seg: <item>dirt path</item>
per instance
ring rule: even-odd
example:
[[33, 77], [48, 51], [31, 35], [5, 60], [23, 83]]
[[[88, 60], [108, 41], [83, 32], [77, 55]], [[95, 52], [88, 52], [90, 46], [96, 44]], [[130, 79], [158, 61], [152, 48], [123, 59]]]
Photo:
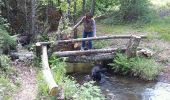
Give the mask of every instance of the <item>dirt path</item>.
[[32, 68], [27, 66], [20, 62], [16, 64], [15, 63], [16, 69], [18, 72], [18, 76], [19, 74], [18, 78], [20, 78], [21, 83], [21, 87], [19, 91], [19, 92], [14, 95], [13, 100], [35, 100], [37, 95], [37, 90], [36, 75], [36, 71]]

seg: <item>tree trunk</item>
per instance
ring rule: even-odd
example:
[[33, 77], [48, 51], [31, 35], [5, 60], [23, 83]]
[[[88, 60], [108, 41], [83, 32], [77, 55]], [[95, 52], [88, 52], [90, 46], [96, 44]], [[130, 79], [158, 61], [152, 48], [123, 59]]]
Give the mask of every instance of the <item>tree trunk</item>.
[[[77, 6], [76, 0], [74, 0], [74, 11], [73, 22], [75, 26], [76, 22], [76, 14], [77, 10], [76, 6]], [[74, 38], [75, 40], [78, 36], [77, 35], [77, 29], [75, 29], [74, 32]]]
[[106, 54], [101, 54], [95, 55], [91, 54], [93, 55], [83, 56], [71, 56], [67, 58], [66, 57], [66, 62], [77, 63], [85, 63], [96, 62], [105, 60], [109, 60], [114, 58], [114, 54], [116, 53], [104, 53]]
[[44, 77], [44, 78], [46, 81], [49, 87], [49, 93], [51, 96], [55, 96], [59, 93], [58, 86], [55, 81], [53, 77], [49, 66], [48, 59], [47, 50], [47, 46], [42, 46], [42, 60], [43, 72], [42, 70]]
[[28, 25], [27, 20], [28, 22], [27, 15], [27, 0], [24, 0], [24, 4], [25, 16], [25, 33], [28, 34]]
[[94, 54], [103, 53], [112, 53], [116, 51], [117, 50], [121, 50], [122, 51], [126, 49], [124, 48], [120, 49], [116, 48], [112, 48], [110, 49], [94, 49], [82, 51], [78, 50], [79, 51], [68, 51], [58, 52], [54, 52], [55, 55], [61, 57], [75, 56], [86, 55]]
[[68, 5], [67, 16], [69, 19], [70, 21], [71, 19], [71, 0], [67, 0]]
[[91, 0], [91, 10], [90, 11], [92, 15], [94, 15], [95, 9], [95, 0]]
[[32, 38], [32, 40], [34, 40], [36, 36], [35, 33], [35, 19], [36, 9], [36, 5], [35, 7], [36, 3], [36, 0], [31, 0], [31, 33], [30, 31]]
[[82, 13], [84, 16], [85, 12], [86, 0], [83, 0], [82, 7]]
[[131, 36], [131, 37], [128, 44], [127, 45], [127, 49], [125, 53], [126, 54], [128, 58], [136, 56], [137, 50], [137, 46], [138, 48], [141, 38], [142, 37], [135, 36]]

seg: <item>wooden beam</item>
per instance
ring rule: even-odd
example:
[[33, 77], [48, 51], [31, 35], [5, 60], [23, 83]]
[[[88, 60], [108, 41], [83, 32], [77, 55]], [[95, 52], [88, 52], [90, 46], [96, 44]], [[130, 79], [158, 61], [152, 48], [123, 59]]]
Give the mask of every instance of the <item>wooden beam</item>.
[[125, 53], [129, 59], [130, 58], [136, 56], [137, 52], [137, 48], [139, 45], [141, 38], [142, 37], [135, 36], [131, 36], [131, 37], [128, 44], [127, 43], [127, 48], [125, 52]]
[[93, 55], [83, 56], [85, 55], [81, 56], [71, 56], [65, 59], [67, 60], [64, 61], [68, 62], [75, 63], [87, 63], [100, 61], [113, 59], [114, 58], [114, 54], [116, 53], [103, 53], [101, 54], [94, 55], [92, 54]]
[[48, 61], [47, 48], [47, 46], [42, 46], [42, 62], [43, 70], [42, 70], [44, 78], [46, 81], [49, 87], [49, 93], [51, 96], [55, 96], [58, 92], [59, 94], [58, 86], [55, 81], [51, 72]]
[[112, 53], [116, 51], [117, 50], [122, 50], [120, 51], [125, 50], [123, 51], [127, 50], [124, 48], [118, 49], [120, 48], [112, 48], [108, 49], [97, 49], [85, 50], [79, 51], [81, 50], [73, 51], [63, 51], [59, 52], [61, 51], [57, 52], [54, 52], [54, 55], [61, 57], [75, 56], [86, 55], [92, 54], [103, 53]]
[[[54, 43], [56, 44], [61, 43], [67, 43], [78, 42], [92, 40], [98, 40], [113, 39], [130, 39], [131, 37], [131, 35], [114, 35], [112, 36], [103, 36], [97, 37], [83, 38], [74, 39], [64, 40], [59, 40], [56, 42], [52, 41], [54, 42], [38, 42], [37, 41], [36, 46], [47, 45]], [[142, 38], [147, 38], [147, 36], [143, 35], [138, 36]]]

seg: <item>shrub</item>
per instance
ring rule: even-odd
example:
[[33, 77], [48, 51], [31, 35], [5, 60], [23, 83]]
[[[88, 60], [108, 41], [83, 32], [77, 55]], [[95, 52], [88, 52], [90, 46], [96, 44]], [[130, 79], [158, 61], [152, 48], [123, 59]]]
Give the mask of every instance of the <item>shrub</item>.
[[3, 100], [11, 100], [12, 98], [11, 99], [12, 94], [16, 91], [17, 87], [18, 86], [16, 86], [12, 83], [11, 83], [9, 79], [2, 75], [0, 77], [0, 98]]
[[8, 25], [5, 19], [3, 19], [0, 15], [0, 35], [1, 33], [0, 40], [0, 48], [4, 51], [6, 52], [4, 53], [8, 53], [10, 49], [11, 48], [15, 48], [16, 43], [16, 39], [17, 38], [13, 37], [10, 36], [8, 30], [7, 32]]
[[148, 16], [150, 10], [149, 7], [149, 0], [118, 0], [120, 5], [120, 10], [119, 8], [120, 16], [121, 20], [124, 21], [130, 21], [137, 20], [142, 18], [142, 19], [144, 18], [145, 20]]
[[11, 68], [11, 64], [9, 63], [11, 62], [9, 57], [5, 55], [0, 55], [0, 70], [4, 72], [6, 72]]
[[154, 80], [155, 78], [159, 73], [162, 69], [162, 66], [161, 66], [157, 63], [153, 60], [155, 59], [149, 59], [140, 57], [128, 58], [127, 57], [127, 56], [123, 54], [117, 53], [115, 59], [112, 61], [114, 62], [108, 65], [111, 65], [113, 70], [116, 72], [120, 72], [125, 75], [126, 75], [130, 73], [131, 75], [140, 77], [141, 79], [148, 80]]

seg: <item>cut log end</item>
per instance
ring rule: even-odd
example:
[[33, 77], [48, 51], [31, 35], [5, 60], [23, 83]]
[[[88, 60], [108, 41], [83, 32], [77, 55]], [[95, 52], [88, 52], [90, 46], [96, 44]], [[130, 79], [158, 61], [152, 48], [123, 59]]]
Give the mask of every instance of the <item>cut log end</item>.
[[52, 96], [57, 96], [55, 95], [59, 93], [58, 87], [51, 87], [53, 88], [49, 89], [49, 95]]

